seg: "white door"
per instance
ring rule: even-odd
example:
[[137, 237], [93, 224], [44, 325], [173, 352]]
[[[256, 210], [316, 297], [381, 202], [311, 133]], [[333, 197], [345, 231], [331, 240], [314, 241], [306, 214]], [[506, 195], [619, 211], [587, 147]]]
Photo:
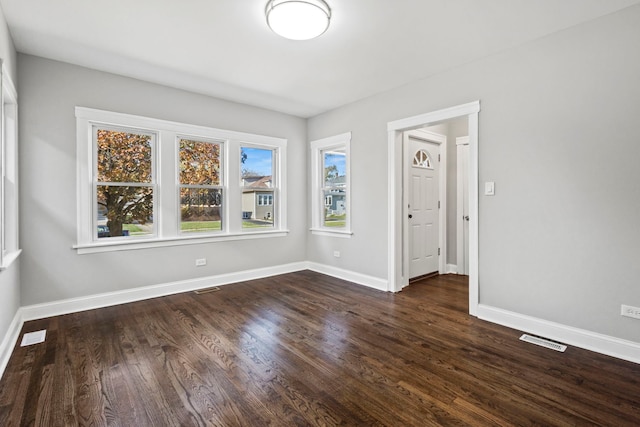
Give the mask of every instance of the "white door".
[[469, 275], [469, 175], [469, 146], [468, 137], [461, 137], [456, 140], [457, 148], [457, 239], [457, 273], [463, 275]]
[[408, 199], [409, 269], [409, 278], [412, 278], [439, 271], [439, 157], [440, 145], [413, 137], [405, 133], [405, 138], [408, 138]]

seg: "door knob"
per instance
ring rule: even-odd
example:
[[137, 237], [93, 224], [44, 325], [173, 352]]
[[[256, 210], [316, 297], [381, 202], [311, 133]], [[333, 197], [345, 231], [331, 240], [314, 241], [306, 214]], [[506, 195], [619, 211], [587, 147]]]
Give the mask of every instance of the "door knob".
[[469, 221], [469, 216], [467, 215], [468, 216], [464, 216], [463, 219], [467, 221]]
[[410, 219], [413, 217], [412, 214], [409, 214], [408, 217]]

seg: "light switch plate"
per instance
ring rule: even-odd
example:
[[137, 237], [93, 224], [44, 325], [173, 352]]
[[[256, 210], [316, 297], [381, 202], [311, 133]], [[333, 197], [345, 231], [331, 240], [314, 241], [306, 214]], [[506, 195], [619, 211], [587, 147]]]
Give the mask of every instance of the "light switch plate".
[[496, 195], [495, 194], [495, 183], [493, 182], [485, 182], [485, 195], [490, 196]]

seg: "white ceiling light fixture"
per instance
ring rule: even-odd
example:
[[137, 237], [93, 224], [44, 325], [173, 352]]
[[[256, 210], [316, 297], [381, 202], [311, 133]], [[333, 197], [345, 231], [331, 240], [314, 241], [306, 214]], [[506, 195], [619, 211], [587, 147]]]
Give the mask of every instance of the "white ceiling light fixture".
[[266, 6], [265, 12], [268, 25], [276, 34], [291, 40], [307, 40], [315, 38], [321, 35], [328, 29], [331, 17], [331, 10], [327, 3], [323, 0], [270, 0]]

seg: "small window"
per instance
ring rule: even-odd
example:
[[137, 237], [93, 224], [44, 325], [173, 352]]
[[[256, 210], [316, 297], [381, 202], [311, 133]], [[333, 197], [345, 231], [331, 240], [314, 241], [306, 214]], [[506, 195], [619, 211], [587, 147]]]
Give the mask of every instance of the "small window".
[[222, 209], [223, 199], [221, 165], [221, 143], [183, 138], [179, 138], [179, 170], [180, 192], [180, 232], [185, 233], [202, 233], [213, 232], [222, 230]]
[[312, 195], [313, 224], [312, 231], [318, 233], [330, 233], [350, 235], [350, 220], [351, 216], [350, 207], [350, 176], [349, 157], [351, 134], [349, 133], [312, 142], [313, 184]]
[[426, 150], [420, 149], [415, 153], [413, 160], [413, 167], [429, 169], [433, 169], [432, 162], [431, 158]]
[[338, 147], [332, 149], [322, 150], [321, 154], [323, 165], [324, 177], [323, 192], [325, 200], [325, 207], [322, 220], [323, 227], [345, 228], [347, 215], [346, 204], [347, 193], [346, 182], [346, 148], [342, 147]]

